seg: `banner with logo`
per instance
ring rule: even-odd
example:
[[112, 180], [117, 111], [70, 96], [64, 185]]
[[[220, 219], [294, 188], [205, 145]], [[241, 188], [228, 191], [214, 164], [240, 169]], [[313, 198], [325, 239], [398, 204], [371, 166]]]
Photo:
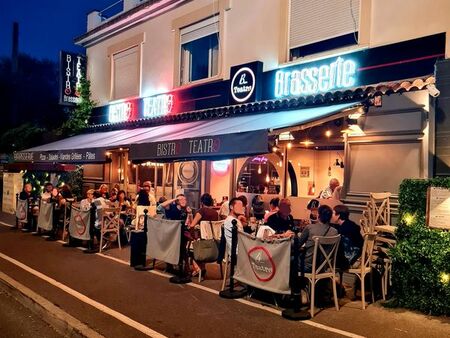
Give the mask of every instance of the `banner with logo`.
[[82, 240], [90, 240], [90, 233], [89, 235], [90, 227], [90, 217], [91, 213], [89, 209], [89, 211], [83, 211], [75, 207], [71, 207], [71, 213], [69, 227], [69, 232], [71, 237], [76, 238]]
[[27, 221], [27, 216], [28, 202], [29, 201], [25, 200], [18, 199], [17, 204], [16, 213], [16, 217], [17, 217], [19, 222], [26, 223]]
[[53, 227], [53, 203], [48, 203], [44, 201], [42, 201], [40, 205], [38, 219], [38, 227], [44, 230], [50, 231]]
[[290, 276], [291, 250], [291, 240], [288, 238], [267, 242], [253, 237], [242, 232], [238, 232], [238, 251], [237, 264], [234, 276], [235, 279], [245, 284], [261, 289], [280, 294], [290, 294], [289, 280]]
[[147, 255], [152, 258], [172, 264], [178, 264], [179, 262], [181, 239], [181, 221], [177, 221], [151, 218], [149, 216], [147, 223], [148, 228], [147, 237]]
[[256, 131], [191, 138], [182, 139], [170, 141], [155, 142], [136, 144], [130, 144], [130, 160], [161, 160], [176, 159], [229, 158], [267, 153], [268, 151], [268, 134], [267, 130], [256, 130]]

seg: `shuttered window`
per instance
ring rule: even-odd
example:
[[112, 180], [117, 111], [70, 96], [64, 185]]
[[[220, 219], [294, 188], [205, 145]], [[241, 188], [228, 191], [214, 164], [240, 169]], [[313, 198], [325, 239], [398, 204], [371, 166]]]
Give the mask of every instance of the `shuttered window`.
[[[289, 44], [290, 50], [301, 47], [316, 44], [324, 41], [346, 37], [343, 44], [356, 43], [357, 33], [359, 29], [359, 22], [360, 0], [291, 0], [290, 5], [290, 17]], [[336, 43], [327, 43], [331, 48], [336, 48]], [[327, 48], [325, 46], [320, 48]]]
[[139, 57], [140, 50], [139, 46], [135, 46], [126, 50], [113, 54], [113, 100], [136, 96], [139, 96], [140, 86], [140, 55]]
[[180, 63], [180, 84], [186, 84], [198, 80], [214, 76], [218, 74], [219, 40], [219, 16], [217, 15], [181, 29], [180, 32], [181, 58]]

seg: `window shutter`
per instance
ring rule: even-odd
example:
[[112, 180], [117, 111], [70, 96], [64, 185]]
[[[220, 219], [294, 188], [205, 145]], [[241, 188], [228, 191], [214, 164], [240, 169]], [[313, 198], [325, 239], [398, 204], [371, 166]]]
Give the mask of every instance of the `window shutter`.
[[126, 50], [113, 55], [113, 72], [114, 76], [113, 85], [113, 99], [120, 99], [139, 95], [140, 83], [140, 61], [139, 54], [140, 50], [138, 46], [135, 46]]
[[289, 44], [290, 48], [295, 48], [351, 33], [359, 30], [359, 20], [360, 0], [291, 0], [290, 5], [290, 29]]
[[219, 20], [219, 16], [217, 15], [202, 21], [189, 26], [185, 27], [180, 30], [180, 35], [181, 45], [215, 33], [219, 33], [219, 26], [218, 24]]

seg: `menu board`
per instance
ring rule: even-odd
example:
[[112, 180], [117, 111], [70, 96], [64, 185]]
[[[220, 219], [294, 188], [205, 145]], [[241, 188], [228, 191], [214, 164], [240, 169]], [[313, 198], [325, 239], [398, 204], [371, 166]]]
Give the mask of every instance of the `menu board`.
[[450, 189], [446, 188], [434, 187], [429, 187], [427, 193], [427, 224], [429, 227], [450, 230]]
[[23, 174], [19, 173], [3, 173], [3, 190], [2, 207], [2, 211], [8, 213], [14, 214], [16, 210], [16, 194], [22, 190], [22, 178]]

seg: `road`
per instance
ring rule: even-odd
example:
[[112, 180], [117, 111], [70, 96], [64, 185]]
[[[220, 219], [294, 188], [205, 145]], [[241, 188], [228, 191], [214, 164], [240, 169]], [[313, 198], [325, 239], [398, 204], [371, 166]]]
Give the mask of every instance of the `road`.
[[30, 310], [24, 306], [0, 286], [0, 330], [1, 336], [6, 338], [33, 337], [57, 338], [64, 337], [58, 333], [50, 326]]
[[169, 276], [159, 271], [139, 272], [132, 270], [126, 262], [128, 255], [126, 250], [110, 250], [104, 255], [86, 255], [76, 248], [63, 248], [60, 242], [47, 242], [41, 238], [9, 229], [5, 224], [12, 224], [12, 218], [0, 213], [0, 271], [32, 290], [105, 337], [257, 337], [376, 337], [380, 336], [387, 337], [450, 337], [450, 326], [448, 318], [431, 318], [403, 310], [387, 310], [376, 304], [371, 305], [364, 312], [360, 307], [360, 302], [342, 301], [340, 311], [330, 308], [320, 312], [312, 320], [305, 322], [292, 322], [281, 318], [279, 309], [263, 306], [251, 299], [235, 300], [224, 300], [217, 296], [221, 282], [214, 277], [214, 264], [208, 265], [208, 279], [199, 284], [176, 285], [168, 282]]

